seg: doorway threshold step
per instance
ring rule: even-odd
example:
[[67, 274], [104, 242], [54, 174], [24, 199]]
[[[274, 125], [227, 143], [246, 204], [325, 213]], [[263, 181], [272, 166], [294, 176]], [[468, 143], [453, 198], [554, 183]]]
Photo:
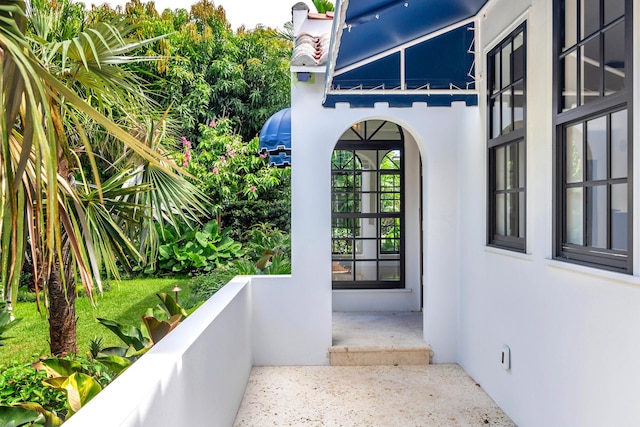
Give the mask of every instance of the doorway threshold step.
[[395, 366], [400, 365], [430, 365], [433, 354], [431, 347], [425, 344], [425, 345], [406, 347], [390, 347], [334, 346], [330, 347], [328, 356], [331, 366], [374, 366], [391, 365]]

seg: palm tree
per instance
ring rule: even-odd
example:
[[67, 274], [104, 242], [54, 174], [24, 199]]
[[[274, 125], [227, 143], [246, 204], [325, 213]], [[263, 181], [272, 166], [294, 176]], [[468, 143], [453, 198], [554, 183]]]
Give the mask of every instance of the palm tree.
[[[26, 250], [30, 250], [36, 283], [42, 284], [48, 298], [51, 346], [52, 354], [75, 352], [75, 280], [79, 279], [89, 296], [96, 286], [100, 290], [100, 268], [117, 277], [116, 259], [126, 263], [141, 258], [130, 237], [125, 234], [121, 221], [136, 223], [149, 211], [130, 201], [134, 194], [158, 190], [144, 185], [123, 187], [124, 183], [141, 172], [134, 168], [143, 163], [156, 167], [173, 180], [178, 189], [186, 181], [175, 173], [180, 168], [148, 144], [139, 140], [114, 122], [114, 118], [126, 117], [125, 113], [132, 110], [138, 114], [149, 105], [134, 74], [119, 65], [144, 59], [128, 55], [137, 48], [154, 40], [130, 43], [123, 37], [129, 29], [124, 22], [77, 28], [79, 33], [65, 40], [53, 40], [51, 27], [56, 21], [55, 7], [27, 10], [24, 0], [6, 0], [0, 4], [0, 157], [0, 235], [2, 298], [13, 305]], [[93, 150], [92, 137], [96, 126], [126, 147], [127, 160], [114, 176], [102, 183]], [[188, 199], [177, 197], [180, 192], [175, 190], [162, 199], [163, 211], [180, 211], [184, 204], [198, 199], [197, 194]], [[186, 215], [205, 211], [198, 203]], [[25, 36], [30, 17], [34, 36]]]

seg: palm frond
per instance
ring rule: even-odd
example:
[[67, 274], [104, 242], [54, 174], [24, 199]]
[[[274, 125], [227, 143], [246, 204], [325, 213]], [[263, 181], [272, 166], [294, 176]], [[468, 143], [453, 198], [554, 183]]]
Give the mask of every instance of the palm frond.
[[[115, 227], [109, 211], [98, 203], [84, 205], [68, 175], [70, 165], [63, 166], [59, 160], [66, 157], [71, 150], [65, 132], [64, 114], [73, 118], [73, 111], [94, 122], [123, 143], [140, 158], [155, 165], [169, 176], [177, 177], [180, 167], [163, 161], [161, 155], [136, 139], [95, 108], [50, 72], [34, 54], [24, 34], [27, 21], [25, 1], [7, 0], [0, 4], [0, 249], [2, 298], [15, 301], [17, 284], [24, 258], [24, 242], [28, 235], [34, 256], [34, 269], [40, 269], [35, 277], [45, 279], [55, 262], [64, 268], [63, 245], [70, 248], [75, 268], [85, 288], [93, 288], [93, 277], [99, 277], [96, 266], [99, 258], [113, 267], [114, 263], [104, 255], [109, 248], [117, 254], [131, 255], [135, 250], [122, 234], [119, 226]], [[100, 39], [82, 35], [73, 43], [60, 47], [58, 55], [75, 55], [85, 69], [90, 65], [99, 71], [105, 67], [97, 61], [116, 61], [94, 56], [105, 46]], [[105, 229], [116, 237], [110, 241], [90, 229], [94, 227]], [[104, 30], [104, 38], [117, 39], [114, 28]], [[91, 158], [91, 148], [86, 138], [81, 138], [80, 143]], [[83, 134], [80, 120], [76, 120], [75, 125], [79, 135]], [[87, 45], [89, 39], [101, 41], [92, 47]], [[119, 54], [126, 51], [126, 44], [119, 47]], [[111, 86], [101, 82], [100, 90]], [[95, 191], [100, 192], [101, 187], [98, 181]]]
[[52, 72], [62, 78], [71, 80], [81, 86], [88, 97], [92, 94], [100, 94], [100, 101], [108, 100], [110, 105], [122, 106], [125, 111], [134, 105], [139, 109], [153, 103], [144, 92], [145, 82], [136, 74], [121, 65], [144, 61], [156, 61], [160, 57], [150, 56], [132, 56], [128, 54], [165, 36], [161, 36], [141, 41], [130, 42], [125, 39], [126, 35], [133, 31], [136, 27], [117, 20], [114, 24], [101, 22], [87, 28], [72, 39], [53, 42], [49, 43], [43, 51], [46, 52], [46, 62]]

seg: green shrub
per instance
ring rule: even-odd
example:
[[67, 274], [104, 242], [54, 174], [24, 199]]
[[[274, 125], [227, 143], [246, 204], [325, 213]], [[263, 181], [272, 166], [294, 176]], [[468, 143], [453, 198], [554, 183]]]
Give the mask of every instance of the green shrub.
[[242, 245], [228, 236], [230, 229], [218, 231], [218, 223], [214, 220], [199, 228], [189, 229], [185, 226], [185, 230], [178, 234], [174, 234], [176, 230], [165, 229], [163, 242], [159, 248], [158, 260], [156, 273], [164, 274], [168, 273], [172, 274], [179, 273], [184, 274], [202, 271], [207, 272], [220, 267], [243, 255]]
[[24, 287], [20, 287], [18, 290], [17, 301], [20, 302], [35, 302], [36, 300], [36, 296], [35, 292], [31, 292], [28, 288]]
[[[44, 359], [35, 364], [19, 364], [3, 367], [0, 371], [0, 407], [4, 412], [4, 417], [11, 420], [22, 419], [25, 410], [34, 412], [34, 417], [41, 411], [54, 413], [49, 415], [53, 418], [59, 417], [61, 422], [78, 410], [114, 379], [115, 375], [101, 363], [78, 357]], [[71, 388], [78, 392], [67, 396]], [[10, 408], [14, 406], [22, 406], [22, 409]], [[77, 400], [74, 396], [81, 396]], [[34, 408], [39, 405], [40, 410]]]
[[247, 244], [247, 237], [246, 232], [256, 224], [268, 223], [272, 227], [288, 233], [290, 231], [291, 209], [290, 187], [288, 182], [284, 182], [279, 186], [271, 189], [260, 194], [258, 199], [254, 200], [240, 200], [230, 201], [223, 209], [221, 213], [221, 220], [224, 227], [231, 227], [230, 237]]
[[29, 364], [21, 364], [7, 367], [0, 370], [0, 405], [10, 405], [20, 402], [33, 402], [38, 403], [49, 410], [61, 415], [66, 413], [65, 405], [66, 397], [63, 392], [49, 387], [43, 384], [43, 381], [47, 379], [47, 374], [43, 371], [38, 371]]
[[[244, 234], [247, 241], [248, 253], [255, 267], [256, 271], [253, 273], [246, 272], [241, 274], [291, 274], [291, 241], [290, 234], [283, 232], [267, 223], [255, 225]], [[246, 268], [239, 266], [241, 269], [246, 271]]]
[[209, 274], [205, 274], [195, 277], [190, 284], [192, 300], [198, 302], [205, 301], [218, 291], [221, 288], [238, 274], [237, 270], [231, 265], [217, 269]]

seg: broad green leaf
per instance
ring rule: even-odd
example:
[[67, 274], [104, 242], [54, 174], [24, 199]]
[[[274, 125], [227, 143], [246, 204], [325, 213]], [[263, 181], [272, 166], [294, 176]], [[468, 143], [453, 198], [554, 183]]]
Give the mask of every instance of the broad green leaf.
[[[44, 369], [50, 377], [67, 377], [76, 372], [86, 372], [82, 365], [78, 362], [66, 359], [56, 358], [49, 358], [42, 361], [34, 366], [38, 369]], [[42, 367], [38, 366], [41, 365]]]
[[101, 363], [114, 373], [118, 375], [131, 365], [132, 363], [130, 360], [122, 356], [117, 356], [114, 355], [110, 356], [105, 356], [96, 358], [95, 360]]
[[44, 424], [45, 427], [57, 427], [61, 426], [65, 421], [59, 417], [53, 412], [47, 410], [39, 404], [31, 402], [17, 404], [22, 408], [24, 408], [38, 413], [44, 416], [45, 421]]
[[31, 410], [25, 408], [17, 407], [0, 406], [0, 426], [7, 427], [17, 427], [29, 424], [34, 425], [44, 425], [45, 421], [45, 417], [43, 415]]
[[185, 319], [188, 315], [187, 311], [175, 301], [175, 299], [170, 295], [166, 293], [158, 293], [157, 295], [166, 309], [170, 317], [179, 314]]
[[145, 325], [154, 344], [158, 342], [168, 334], [172, 330], [178, 325], [182, 318], [182, 314], [177, 314], [172, 316], [166, 321], [160, 321], [154, 317], [148, 316], [143, 316], [143, 321]]
[[82, 373], [75, 373], [68, 378], [63, 387], [66, 390], [69, 407], [73, 414], [78, 411], [100, 392], [102, 388], [98, 382], [92, 377]]
[[206, 247], [207, 245], [207, 240], [208, 236], [205, 233], [201, 232], [196, 232], [195, 237], [198, 242], [202, 247]]
[[69, 376], [60, 376], [62, 377], [57, 377], [49, 378], [45, 380], [43, 380], [43, 384], [44, 384], [55, 389], [59, 389], [59, 390], [63, 389], [63, 386], [68, 377]]
[[214, 220], [209, 222], [204, 226], [203, 231], [209, 234], [209, 236], [213, 236], [218, 234], [218, 225], [216, 220]]
[[126, 356], [129, 349], [130, 348], [120, 347], [110, 347], [102, 349], [98, 354], [98, 357], [106, 357], [115, 356], [124, 357]]
[[171, 257], [173, 252], [172, 248], [168, 245], [163, 245], [158, 248], [160, 257], [163, 259], [167, 259]]
[[146, 343], [140, 329], [130, 325], [123, 325], [118, 322], [101, 318], [97, 318], [96, 320], [113, 332], [127, 345], [132, 346], [138, 351], [146, 347]]

